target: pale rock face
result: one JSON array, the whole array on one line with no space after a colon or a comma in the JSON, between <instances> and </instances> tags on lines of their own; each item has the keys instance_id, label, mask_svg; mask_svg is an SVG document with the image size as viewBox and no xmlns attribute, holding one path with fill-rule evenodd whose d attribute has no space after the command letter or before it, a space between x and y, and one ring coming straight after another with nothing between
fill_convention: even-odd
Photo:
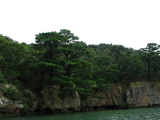
<instances>
[{"instance_id":1,"label":"pale rock face","mask_svg":"<svg viewBox=\"0 0 160 120\"><path fill-rule=\"evenodd\" d=\"M156 105L160 105L160 82L134 82L130 83L130 86L127 91L127 98L126 102L129 106L130 107L144 107Z\"/></svg>"},{"instance_id":2,"label":"pale rock face","mask_svg":"<svg viewBox=\"0 0 160 120\"><path fill-rule=\"evenodd\" d=\"M4 104L3 103L1 97L0 100L0 105Z\"/></svg>"},{"instance_id":3,"label":"pale rock face","mask_svg":"<svg viewBox=\"0 0 160 120\"><path fill-rule=\"evenodd\" d=\"M112 102L111 95L104 92L97 92L94 94L96 96L92 97L88 97L86 101L86 105L85 106L89 108L93 108L98 107L108 106L112 104Z\"/></svg>"},{"instance_id":4,"label":"pale rock face","mask_svg":"<svg viewBox=\"0 0 160 120\"><path fill-rule=\"evenodd\" d=\"M2 84L1 82L0 87L0 111L1 115L0 116L2 115L3 117L3 113L4 114L8 116L12 116L21 114L20 113L20 109L23 109L23 105L22 101L14 101L10 100L6 97L3 95L2 91L3 89L11 87L12 88L16 90L17 90L16 87L10 84Z\"/></svg>"},{"instance_id":5,"label":"pale rock face","mask_svg":"<svg viewBox=\"0 0 160 120\"><path fill-rule=\"evenodd\" d=\"M35 95L31 90L27 89L26 88L23 92L23 97L24 95L26 99L27 98L29 101L28 100L29 104L30 111L35 111L37 109L38 103L38 102Z\"/></svg>"},{"instance_id":6,"label":"pale rock face","mask_svg":"<svg viewBox=\"0 0 160 120\"><path fill-rule=\"evenodd\" d=\"M79 111L80 109L80 98L77 92L76 91L73 95L69 96L67 95L62 98L60 96L60 86L58 85L51 85L53 86L49 86L43 89L41 92L42 97L41 102L41 110L43 111L47 109L49 109L49 110L54 112L56 110L60 110L62 112L69 112L70 110L73 111Z\"/></svg>"},{"instance_id":7,"label":"pale rock face","mask_svg":"<svg viewBox=\"0 0 160 120\"><path fill-rule=\"evenodd\" d=\"M70 109L74 111L79 111L80 109L80 98L78 93L76 92L75 91L74 95L70 96L65 96L63 100L62 101L62 110L65 110Z\"/></svg>"},{"instance_id":8,"label":"pale rock face","mask_svg":"<svg viewBox=\"0 0 160 120\"><path fill-rule=\"evenodd\" d=\"M84 102L82 102L84 107L92 108L97 107L102 107L117 106L121 107L121 105L126 105L130 108L135 107L145 107L156 106L160 106L160 82L152 82L141 81L137 82L133 82L129 83L129 85L118 84L114 84L111 89L101 92L96 92L94 95L94 97L88 97L88 99Z\"/></svg>"},{"instance_id":9,"label":"pale rock face","mask_svg":"<svg viewBox=\"0 0 160 120\"><path fill-rule=\"evenodd\" d=\"M20 114L24 113L25 109L24 111L24 102L23 104L22 100L11 100L4 96L2 91L4 90L2 89L10 88L15 89L18 93L19 91L16 87L11 84L4 84L0 83L0 117L9 116L13 116L22 115ZM27 89L24 89L23 93L23 97L24 97L29 100L30 104L29 102L30 107L29 105L30 109L28 110L32 111L36 110L38 105L38 102L36 101L36 97L34 93L31 91ZM22 91L21 92L22 94Z\"/></svg>"},{"instance_id":10,"label":"pale rock face","mask_svg":"<svg viewBox=\"0 0 160 120\"><path fill-rule=\"evenodd\" d=\"M27 89L23 90L23 97L28 100L30 109L28 110L33 113L37 110L39 110L43 113L47 112L52 113L61 113L79 111L83 110L85 111L104 108L108 108L114 106L126 106L126 104L129 108L134 107L141 107L156 106L160 106L160 82L152 82L140 81L138 82L131 82L127 85L118 83L113 84L113 86L109 89L108 90L100 91L95 92L93 96L88 96L86 100L81 100L79 95L76 91L71 95L65 95L61 96L61 87L60 85L56 85L48 86L42 89L40 95L40 97L36 97L34 93L32 91L28 90ZM0 117L5 115L12 116L19 115L26 112L23 108L24 108L23 104L24 104L21 100L17 101L14 101L10 100L3 95L2 90L4 88L12 87L12 88L16 89L16 87L12 85L8 84L0 84Z\"/></svg>"},{"instance_id":11,"label":"pale rock face","mask_svg":"<svg viewBox=\"0 0 160 120\"><path fill-rule=\"evenodd\" d=\"M41 109L43 110L47 108L52 109L50 110L59 109L60 111L61 107L61 99L59 97L60 90L60 86L58 85L55 85L46 87L43 89L42 89L41 93L42 97L41 101L42 99L41 103L42 101Z\"/></svg>"},{"instance_id":12,"label":"pale rock face","mask_svg":"<svg viewBox=\"0 0 160 120\"><path fill-rule=\"evenodd\" d=\"M119 103L120 105L123 100L124 102L123 98L123 94L124 94L123 88L121 84L115 84L111 87L113 88L107 89L109 90L94 93L94 97L88 97L88 99L87 99L85 104L84 102L84 107L92 108L96 107L100 108L101 107L106 107L106 108L110 106L117 105L118 107Z\"/></svg>"}]
</instances>

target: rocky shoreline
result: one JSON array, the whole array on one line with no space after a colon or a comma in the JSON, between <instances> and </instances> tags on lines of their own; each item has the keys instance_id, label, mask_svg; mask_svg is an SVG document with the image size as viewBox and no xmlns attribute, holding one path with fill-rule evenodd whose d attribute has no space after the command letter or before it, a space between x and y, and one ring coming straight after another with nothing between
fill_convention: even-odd
<instances>
[{"instance_id":1,"label":"rocky shoreline","mask_svg":"<svg viewBox=\"0 0 160 120\"><path fill-rule=\"evenodd\" d=\"M79 92L74 92L74 94L61 96L60 93L61 92L60 85L57 85L47 86L40 91L40 95L38 95L27 89L19 90L14 86L10 84L0 84L0 117L17 116L21 115L38 114L47 114L66 113L84 111L90 111L103 109L120 108L132 108L145 107L160 106L160 82L152 82L138 81L136 82L131 82L127 85L118 83L114 84L113 85L110 89L103 91L98 91L94 93L94 96L89 96L84 100L81 99L78 93ZM22 94L23 100L12 100L8 98L4 95L3 90L7 88L11 88Z\"/></svg>"}]
</instances>

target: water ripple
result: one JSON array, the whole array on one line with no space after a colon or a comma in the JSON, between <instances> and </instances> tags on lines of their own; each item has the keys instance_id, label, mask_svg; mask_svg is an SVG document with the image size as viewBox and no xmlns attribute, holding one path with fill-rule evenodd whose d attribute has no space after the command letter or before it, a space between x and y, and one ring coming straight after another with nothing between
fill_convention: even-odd
<instances>
[{"instance_id":1,"label":"water ripple","mask_svg":"<svg viewBox=\"0 0 160 120\"><path fill-rule=\"evenodd\" d=\"M56 115L38 116L33 116L19 117L7 118L3 118L3 120L160 120L160 108L144 108L142 109L134 109L116 110L99 111L91 112L82 112L70 114L62 114Z\"/></svg>"}]
</instances>

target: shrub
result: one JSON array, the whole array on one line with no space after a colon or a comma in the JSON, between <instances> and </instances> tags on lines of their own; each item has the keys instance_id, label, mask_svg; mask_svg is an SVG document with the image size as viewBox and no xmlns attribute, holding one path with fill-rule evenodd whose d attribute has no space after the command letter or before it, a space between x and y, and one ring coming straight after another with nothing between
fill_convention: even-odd
<instances>
[{"instance_id":1,"label":"shrub","mask_svg":"<svg viewBox=\"0 0 160 120\"><path fill-rule=\"evenodd\" d=\"M2 90L2 91L5 97L6 96L8 99L13 100L21 100L22 98L21 94L17 91L15 91L17 90L11 87L9 87Z\"/></svg>"}]
</instances>

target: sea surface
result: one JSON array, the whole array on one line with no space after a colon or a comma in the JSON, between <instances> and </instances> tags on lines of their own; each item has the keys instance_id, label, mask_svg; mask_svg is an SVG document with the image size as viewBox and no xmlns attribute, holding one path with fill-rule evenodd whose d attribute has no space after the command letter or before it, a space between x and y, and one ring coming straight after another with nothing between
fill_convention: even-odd
<instances>
[{"instance_id":1,"label":"sea surface","mask_svg":"<svg viewBox=\"0 0 160 120\"><path fill-rule=\"evenodd\" d=\"M7 118L0 118L0 119L5 120L160 120L160 108L139 108L137 109L130 109L112 110L99 111L89 112L81 112L66 114L46 115L30 116L13 117Z\"/></svg>"}]
</instances>

